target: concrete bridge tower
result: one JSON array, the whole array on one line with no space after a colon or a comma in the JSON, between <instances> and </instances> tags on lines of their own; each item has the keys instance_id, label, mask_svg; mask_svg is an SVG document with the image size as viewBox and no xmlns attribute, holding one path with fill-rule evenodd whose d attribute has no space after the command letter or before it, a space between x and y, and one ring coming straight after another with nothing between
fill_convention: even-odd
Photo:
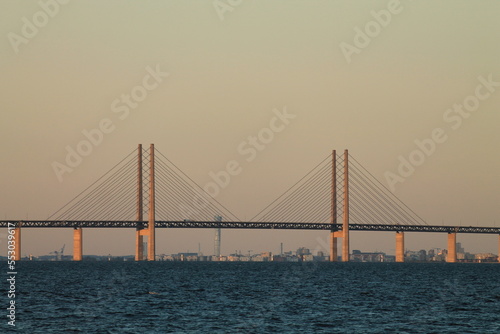
<instances>
[{"instance_id":1,"label":"concrete bridge tower","mask_svg":"<svg viewBox=\"0 0 500 334\"><path fill-rule=\"evenodd\" d=\"M155 239L155 185L154 144L150 144L149 161L149 203L148 224L148 228L144 229L142 225L143 219L143 178L142 145L138 144L138 170L137 174L138 178L137 183L137 218L138 224L136 228L136 244L135 261L141 261L144 257L144 236L147 236L147 261L155 261L156 254Z\"/></svg>"},{"instance_id":2,"label":"concrete bridge tower","mask_svg":"<svg viewBox=\"0 0 500 334\"><path fill-rule=\"evenodd\" d=\"M337 261L337 238L343 238L342 243L342 262L349 262L349 193L348 150L344 150L344 162L343 205L343 218L342 231L331 230L330 235L330 261ZM331 199L331 224L337 224L337 172L336 153L335 149L332 153L332 176Z\"/></svg>"}]
</instances>

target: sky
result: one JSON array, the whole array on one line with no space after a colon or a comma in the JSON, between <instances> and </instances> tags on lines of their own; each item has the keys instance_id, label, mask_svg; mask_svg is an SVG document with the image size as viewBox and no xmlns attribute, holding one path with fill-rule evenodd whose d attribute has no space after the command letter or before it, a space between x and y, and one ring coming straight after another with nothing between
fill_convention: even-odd
<instances>
[{"instance_id":1,"label":"sky","mask_svg":"<svg viewBox=\"0 0 500 334\"><path fill-rule=\"evenodd\" d=\"M263 1L194 1L68 1L0 1L0 137L3 143L0 149L0 216L5 219L45 219L141 144L155 146L201 186L211 181L210 173L224 170L229 161L238 160L242 169L215 198L243 220L251 218L329 154L345 149L429 224L488 226L500 226L500 157L498 153L500 113L500 26L498 1ZM303 247L319 250L328 238L328 232L222 230L222 253L279 251L281 241L286 251ZM204 254L213 254L214 230L157 230L157 254L202 250ZM123 255L134 253L134 230L86 229L84 233L84 254ZM72 244L71 229L23 229L22 254L42 255ZM352 232L351 250L395 252L394 232ZM277 111L290 115L250 162L238 148L270 126ZM468 252L498 252L498 235L458 235L458 239ZM405 241L408 249L446 248L446 234L408 233ZM73 167L65 161L69 149L76 150L96 128L104 134ZM0 237L5 246L5 230Z\"/></svg>"}]
</instances>

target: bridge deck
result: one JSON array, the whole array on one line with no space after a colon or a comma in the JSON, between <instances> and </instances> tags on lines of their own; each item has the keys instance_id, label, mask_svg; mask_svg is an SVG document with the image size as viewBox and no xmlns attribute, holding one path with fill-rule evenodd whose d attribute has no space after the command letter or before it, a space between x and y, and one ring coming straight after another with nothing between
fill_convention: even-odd
<instances>
[{"instance_id":1,"label":"bridge deck","mask_svg":"<svg viewBox=\"0 0 500 334\"><path fill-rule=\"evenodd\" d=\"M156 221L155 228L213 228L236 229L278 229L301 230L329 230L338 231L342 230L342 224L314 223L292 222L237 222L193 221L186 220L182 221ZM460 233L500 234L500 227L455 226L423 225L374 224L350 224L348 228L352 231L384 231L407 232L427 232ZM28 220L23 221L5 220L0 222L0 228L15 227L20 224L24 228L74 228L78 227L87 228L147 228L149 222L145 221L140 222L136 221L53 221Z\"/></svg>"}]
</instances>

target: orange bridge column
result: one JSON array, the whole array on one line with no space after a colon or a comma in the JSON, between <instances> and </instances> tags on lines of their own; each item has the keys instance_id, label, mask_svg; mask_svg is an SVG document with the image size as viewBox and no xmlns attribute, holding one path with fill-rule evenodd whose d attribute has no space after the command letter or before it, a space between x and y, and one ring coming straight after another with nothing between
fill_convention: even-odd
<instances>
[{"instance_id":1,"label":"orange bridge column","mask_svg":"<svg viewBox=\"0 0 500 334\"><path fill-rule=\"evenodd\" d=\"M404 257L404 232L396 232L396 262L404 262L405 258Z\"/></svg>"},{"instance_id":2,"label":"orange bridge column","mask_svg":"<svg viewBox=\"0 0 500 334\"><path fill-rule=\"evenodd\" d=\"M75 227L74 229L73 244L73 260L76 261L82 261L83 255L83 233L82 228Z\"/></svg>"},{"instance_id":3,"label":"orange bridge column","mask_svg":"<svg viewBox=\"0 0 500 334\"><path fill-rule=\"evenodd\" d=\"M456 246L456 233L448 233L448 247L447 262L451 263L455 263L457 261Z\"/></svg>"},{"instance_id":4,"label":"orange bridge column","mask_svg":"<svg viewBox=\"0 0 500 334\"><path fill-rule=\"evenodd\" d=\"M14 235L15 239L14 250L14 260L16 261L20 261L21 259L21 223L20 221L15 229L14 227Z\"/></svg>"}]
</instances>

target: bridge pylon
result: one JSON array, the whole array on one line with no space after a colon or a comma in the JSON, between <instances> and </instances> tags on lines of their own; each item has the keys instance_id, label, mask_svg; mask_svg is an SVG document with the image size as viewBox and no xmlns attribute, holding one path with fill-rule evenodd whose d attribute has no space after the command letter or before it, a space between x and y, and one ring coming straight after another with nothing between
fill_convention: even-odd
<instances>
[{"instance_id":1,"label":"bridge pylon","mask_svg":"<svg viewBox=\"0 0 500 334\"><path fill-rule=\"evenodd\" d=\"M332 182L331 191L331 222L332 226L336 226L337 222L337 193L336 170L336 150L332 150L332 177L331 184ZM332 229L330 233L330 262L336 262L338 257L337 252L337 243L338 231Z\"/></svg>"},{"instance_id":2,"label":"bridge pylon","mask_svg":"<svg viewBox=\"0 0 500 334\"><path fill-rule=\"evenodd\" d=\"M344 189L343 212L343 226L342 230L343 232L342 255L342 262L348 262L349 260L350 243L349 240L349 183L348 160L348 152L347 148L344 152Z\"/></svg>"},{"instance_id":3,"label":"bridge pylon","mask_svg":"<svg viewBox=\"0 0 500 334\"><path fill-rule=\"evenodd\" d=\"M154 144L150 144L150 154L149 191L149 210L148 233L149 231L148 240L148 261L155 261L156 250L155 243L155 179L154 156Z\"/></svg>"},{"instance_id":4,"label":"bridge pylon","mask_svg":"<svg viewBox=\"0 0 500 334\"><path fill-rule=\"evenodd\" d=\"M330 232L330 261L333 262L337 261L337 239L342 237L342 262L348 262L350 250L349 241L349 183L348 160L348 152L347 148L344 152L343 181L343 218L342 231L337 231L333 229ZM337 221L337 162L336 151L334 149L332 155L332 171L331 204L331 224L336 227Z\"/></svg>"},{"instance_id":5,"label":"bridge pylon","mask_svg":"<svg viewBox=\"0 0 500 334\"><path fill-rule=\"evenodd\" d=\"M136 219L137 221L136 234L135 261L139 261L143 260L143 230L141 222L143 221L143 174L142 149L142 145L138 143L138 159L137 164L138 168L137 173L137 204L136 202L137 210L137 214Z\"/></svg>"},{"instance_id":6,"label":"bridge pylon","mask_svg":"<svg viewBox=\"0 0 500 334\"><path fill-rule=\"evenodd\" d=\"M144 236L148 236L147 245L147 261L155 261L156 254L155 239L155 176L154 153L154 144L150 144L149 159L149 171L148 175L149 183L148 228L146 229L143 228L143 218L144 200L143 183L144 177L143 164L142 145L138 144L137 177L137 217L135 255L135 261L142 261L144 258Z\"/></svg>"}]
</instances>

